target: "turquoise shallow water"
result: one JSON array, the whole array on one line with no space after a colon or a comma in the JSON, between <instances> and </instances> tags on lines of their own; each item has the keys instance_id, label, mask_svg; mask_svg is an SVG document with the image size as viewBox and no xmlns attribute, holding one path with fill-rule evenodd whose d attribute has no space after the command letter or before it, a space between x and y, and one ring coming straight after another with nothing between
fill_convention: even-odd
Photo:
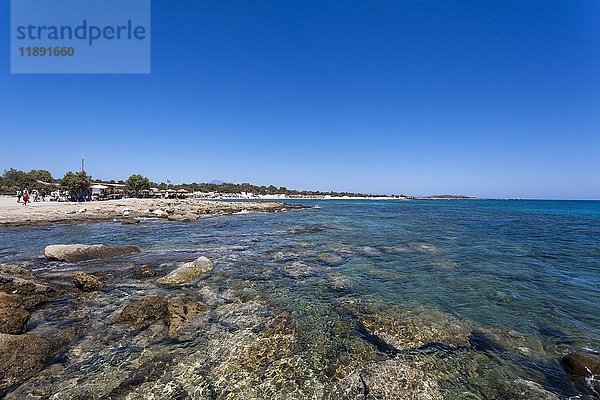
<instances>
[{"instance_id":1,"label":"turquoise shallow water","mask_svg":"<svg viewBox=\"0 0 600 400\"><path fill-rule=\"evenodd\" d=\"M508 360L505 367L517 376L544 384L545 388L565 397L577 395L577 389L566 383L558 371L560 356L581 348L600 351L600 202L582 201L481 200L473 201L319 201L295 201L312 207L284 213L236 215L205 219L190 223L147 221L137 225L106 223L1 229L0 234L0 261L5 263L32 260L39 271L68 270L70 266L42 261L43 248L48 244L77 242L92 243L135 244L142 249L142 254L123 263L155 263L184 260L203 254L215 261L215 272L208 282L219 287L251 288L272 304L297 315L300 332L303 324L313 325L305 340L309 343L315 330L326 329L329 311L338 308L340 299L362 304L377 304L379 308L437 310L445 315L486 327L513 330L534 340L544 348L545 372L527 367L529 361ZM106 264L92 262L91 267L102 270Z\"/></svg>"}]
</instances>

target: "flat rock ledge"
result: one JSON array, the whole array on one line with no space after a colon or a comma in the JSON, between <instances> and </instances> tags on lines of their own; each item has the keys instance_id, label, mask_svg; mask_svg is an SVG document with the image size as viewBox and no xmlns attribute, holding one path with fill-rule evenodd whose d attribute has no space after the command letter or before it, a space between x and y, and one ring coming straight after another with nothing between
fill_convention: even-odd
<instances>
[{"instance_id":1,"label":"flat rock ledge","mask_svg":"<svg viewBox=\"0 0 600 400\"><path fill-rule=\"evenodd\" d=\"M47 259L57 261L72 262L76 262L95 259L103 259L121 256L136 253L140 251L138 247L134 246L110 246L103 244L85 245L87 244L61 244L59 245L50 245L45 247L44 254Z\"/></svg>"}]
</instances>

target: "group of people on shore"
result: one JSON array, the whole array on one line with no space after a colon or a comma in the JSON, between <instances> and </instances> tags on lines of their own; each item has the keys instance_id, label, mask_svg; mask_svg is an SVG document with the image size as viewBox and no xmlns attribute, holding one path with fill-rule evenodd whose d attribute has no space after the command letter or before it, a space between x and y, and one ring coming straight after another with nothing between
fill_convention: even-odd
<instances>
[{"instance_id":1,"label":"group of people on shore","mask_svg":"<svg viewBox=\"0 0 600 400\"><path fill-rule=\"evenodd\" d=\"M26 187L22 192L21 190L17 191L17 203L21 203L21 199L24 205L25 205L33 199L34 202L45 201L46 192L43 189L41 192L36 189L32 190L31 194Z\"/></svg>"}]
</instances>

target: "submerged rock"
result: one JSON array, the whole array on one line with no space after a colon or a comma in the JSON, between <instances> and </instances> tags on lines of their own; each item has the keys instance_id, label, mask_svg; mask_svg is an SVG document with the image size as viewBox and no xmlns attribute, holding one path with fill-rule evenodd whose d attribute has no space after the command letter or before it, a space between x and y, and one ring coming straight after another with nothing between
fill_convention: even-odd
<instances>
[{"instance_id":1,"label":"submerged rock","mask_svg":"<svg viewBox=\"0 0 600 400\"><path fill-rule=\"evenodd\" d=\"M360 321L364 326L368 334L375 335L398 350L416 348L432 343L438 343L453 347L469 346L468 337L471 330L468 322L434 309L419 307L404 308L394 307L387 307L379 310L361 309L355 311Z\"/></svg>"},{"instance_id":2,"label":"submerged rock","mask_svg":"<svg viewBox=\"0 0 600 400\"><path fill-rule=\"evenodd\" d=\"M343 262L342 257L336 254L323 252L317 255L317 259L328 265L337 265L342 263Z\"/></svg>"},{"instance_id":3,"label":"submerged rock","mask_svg":"<svg viewBox=\"0 0 600 400\"><path fill-rule=\"evenodd\" d=\"M176 299L169 302L167 308L167 321L169 328L169 334L171 335L176 333L183 328L186 322L191 318L209 309L209 307L198 302L188 298Z\"/></svg>"},{"instance_id":4,"label":"submerged rock","mask_svg":"<svg viewBox=\"0 0 600 400\"><path fill-rule=\"evenodd\" d=\"M87 292L97 291L102 289L106 286L100 279L92 275L86 273L80 272L75 272L72 277L75 285L78 289L82 291Z\"/></svg>"},{"instance_id":5,"label":"submerged rock","mask_svg":"<svg viewBox=\"0 0 600 400\"><path fill-rule=\"evenodd\" d=\"M168 302L165 297L157 295L149 295L126 306L120 314L120 320L133 326L142 328L150 325L155 322L166 319Z\"/></svg>"},{"instance_id":6,"label":"submerged rock","mask_svg":"<svg viewBox=\"0 0 600 400\"><path fill-rule=\"evenodd\" d=\"M583 377L600 374L600 353L594 352L581 351L568 354L562 358L562 364L566 372L571 375Z\"/></svg>"},{"instance_id":7,"label":"submerged rock","mask_svg":"<svg viewBox=\"0 0 600 400\"><path fill-rule=\"evenodd\" d=\"M368 399L421 399L440 400L444 398L435 379L424 373L419 366L398 358L378 363L368 364L361 370L347 377L340 383L336 393L340 398L355 399L361 398Z\"/></svg>"},{"instance_id":8,"label":"submerged rock","mask_svg":"<svg viewBox=\"0 0 600 400\"><path fill-rule=\"evenodd\" d=\"M94 259L102 259L115 257L140 252L139 248L136 246L109 246L105 244L86 245L84 244L68 244L64 245L52 245L46 246L44 253L45 257L51 260L70 262L75 262Z\"/></svg>"},{"instance_id":9,"label":"submerged rock","mask_svg":"<svg viewBox=\"0 0 600 400\"><path fill-rule=\"evenodd\" d=\"M43 368L47 360L58 352L68 341L72 340L74 336L67 332L63 334L47 339L31 334L14 335L6 334L0 334L0 394L8 387L26 380L30 378Z\"/></svg>"},{"instance_id":10,"label":"submerged rock","mask_svg":"<svg viewBox=\"0 0 600 400\"><path fill-rule=\"evenodd\" d=\"M52 354L53 349L49 341L36 336L28 334L18 335L0 334L0 390L25 380L29 378L43 368L45 362Z\"/></svg>"},{"instance_id":11,"label":"submerged rock","mask_svg":"<svg viewBox=\"0 0 600 400\"><path fill-rule=\"evenodd\" d=\"M146 264L137 269L133 272L134 277L139 278L152 277L156 275L156 271L153 270L151 266Z\"/></svg>"},{"instance_id":12,"label":"submerged rock","mask_svg":"<svg viewBox=\"0 0 600 400\"><path fill-rule=\"evenodd\" d=\"M21 334L25 332L25 328L28 321L30 317L30 313L28 311L18 308L7 307L5 308L0 308L0 333L9 334Z\"/></svg>"},{"instance_id":13,"label":"submerged rock","mask_svg":"<svg viewBox=\"0 0 600 400\"><path fill-rule=\"evenodd\" d=\"M206 257L202 256L195 260L184 264L180 267L174 270L164 277L157 280L158 283L166 285L174 285L188 282L211 272L213 268L213 263Z\"/></svg>"}]
</instances>

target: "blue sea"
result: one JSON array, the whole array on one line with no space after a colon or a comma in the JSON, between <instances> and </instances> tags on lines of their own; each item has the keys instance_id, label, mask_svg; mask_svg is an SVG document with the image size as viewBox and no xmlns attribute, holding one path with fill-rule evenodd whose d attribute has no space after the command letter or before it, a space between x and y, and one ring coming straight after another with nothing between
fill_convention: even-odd
<instances>
[{"instance_id":1,"label":"blue sea","mask_svg":"<svg viewBox=\"0 0 600 400\"><path fill-rule=\"evenodd\" d=\"M51 280L80 269L107 274L115 282L97 297L68 299L33 315L32 323L42 329L59 329L83 316L57 317L76 306L85 308L89 337L111 335L111 339L80 342L61 360L61 370L28 383L44 394L69 393L75 386L93 384L98 393L108 396L117 384L131 377L146 361L165 354L175 355L150 383L130 386L130 399L148 392L160 398L325 398L443 398L595 398L589 383L566 377L559 362L564 355L577 350L600 351L600 201L482 200L297 200L308 208L272 214L256 213L215 217L184 223L150 219L134 226L111 222L0 229L0 263L28 262L34 272ZM159 332L129 332L111 321L123 305L148 293L179 297L179 292L214 307L203 321L196 322L183 339L166 338ZM140 246L142 253L129 257L71 265L42 259L44 246L59 243L101 243ZM204 254L216 263L213 274L197 283L177 289L160 287L152 280L133 280L129 271L142 264L152 265L160 272ZM275 336L264 333L279 320ZM23 387L14 390L14 398L23 393ZM103 384L101 379L114 380L115 385Z\"/></svg>"}]
</instances>

